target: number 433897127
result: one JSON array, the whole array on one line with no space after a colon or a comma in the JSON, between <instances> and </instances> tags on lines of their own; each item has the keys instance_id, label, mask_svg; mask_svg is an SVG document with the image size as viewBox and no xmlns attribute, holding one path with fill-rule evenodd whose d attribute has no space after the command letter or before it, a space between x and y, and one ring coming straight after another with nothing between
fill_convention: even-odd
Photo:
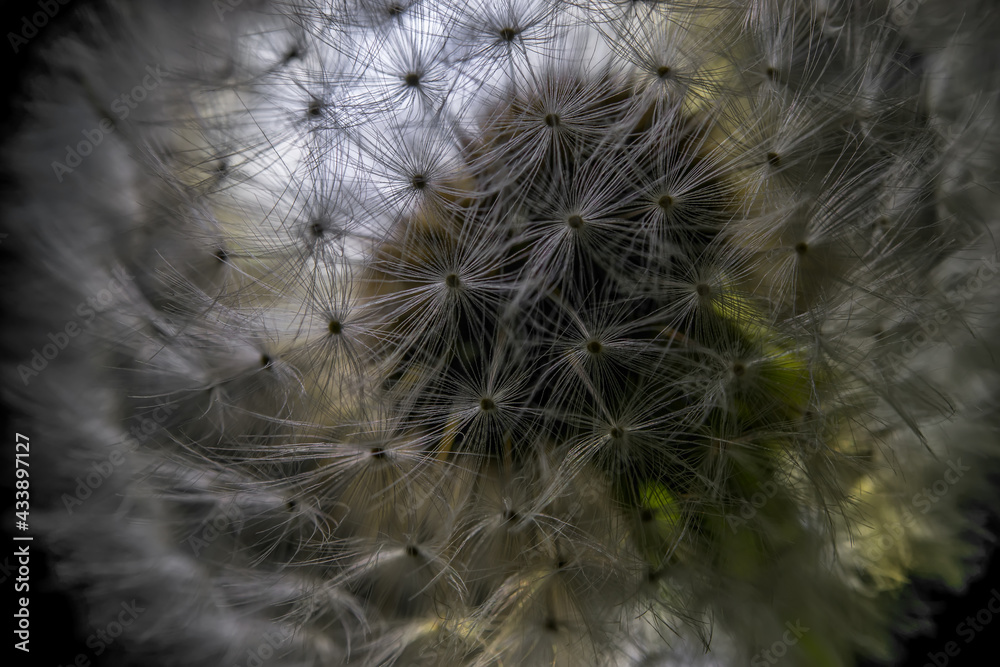
<instances>
[{"instance_id":1,"label":"number 433897127","mask_svg":"<svg viewBox=\"0 0 1000 667\"><path fill-rule=\"evenodd\" d=\"M17 519L17 527L22 530L27 530L27 523L29 512L29 465L30 443L28 437L18 433L16 437L15 448L15 488L15 515Z\"/></svg>"}]
</instances>

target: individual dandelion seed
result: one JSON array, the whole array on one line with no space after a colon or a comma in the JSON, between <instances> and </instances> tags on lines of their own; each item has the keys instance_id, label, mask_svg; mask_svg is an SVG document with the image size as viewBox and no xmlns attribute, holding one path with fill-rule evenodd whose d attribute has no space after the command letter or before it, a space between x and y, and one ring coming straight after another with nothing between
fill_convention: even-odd
<instances>
[{"instance_id":1,"label":"individual dandelion seed","mask_svg":"<svg viewBox=\"0 0 1000 667\"><path fill-rule=\"evenodd\" d=\"M371 80L377 95L397 117L411 115L416 119L427 116L443 102L453 84L450 82L455 73L448 65L448 51L451 47L445 36L424 28L424 24L434 22L436 17L424 14L425 8L416 2L405 14L400 14L397 25L391 27L382 35L373 35L375 42L359 44L357 48L371 50L371 56L367 63L371 69L365 72L366 80Z\"/></svg>"},{"instance_id":2,"label":"individual dandelion seed","mask_svg":"<svg viewBox=\"0 0 1000 667\"><path fill-rule=\"evenodd\" d=\"M911 577L930 575L961 586L971 520L959 511L994 457L996 285L989 279L996 171L995 83L958 62L957 53L988 51L986 28L935 20L932 0L903 19L898 3L759 0L745 3L508 1L489 3L312 0L137 9L109 0L94 39L69 38L45 56L53 66L33 91L37 115L10 149L31 158L16 175L24 198L14 211L29 263L26 350L67 321L118 261L139 277L41 377L29 376L12 395L51 446L40 512L66 582L87 591L94 624L124 596L140 597L150 610L118 644L125 662L211 664L240 662L269 633L291 626L272 647L274 664L455 665L755 664L793 627L804 628L782 658L789 664L851 666L860 655L890 655L889 629ZM52 196L50 147L80 141L66 117L97 127L104 91L128 87L151 59L170 73L156 99L134 110ZM925 515L915 516L906 500L960 457L978 464ZM67 516L81 472L108 459L111 443L127 443L127 466ZM984 89L975 115L961 117L946 98L971 81ZM129 421L166 413L142 440L126 441ZM954 44L934 44L928 33L953 35ZM4 350L25 357L13 335Z\"/></svg>"},{"instance_id":3,"label":"individual dandelion seed","mask_svg":"<svg viewBox=\"0 0 1000 667\"><path fill-rule=\"evenodd\" d=\"M497 76L510 75L526 62L531 55L548 49L558 27L555 17L559 5L545 0L506 0L502 2L478 2L454 12L455 38L468 46L460 51L465 65L460 71L466 76L482 84Z\"/></svg>"}]
</instances>

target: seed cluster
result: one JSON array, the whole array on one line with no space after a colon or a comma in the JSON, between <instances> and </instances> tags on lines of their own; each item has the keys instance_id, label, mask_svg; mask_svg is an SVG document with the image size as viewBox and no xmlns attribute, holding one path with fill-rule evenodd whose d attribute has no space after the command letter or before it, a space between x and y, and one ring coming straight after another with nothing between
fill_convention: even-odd
<instances>
[{"instance_id":1,"label":"seed cluster","mask_svg":"<svg viewBox=\"0 0 1000 667\"><path fill-rule=\"evenodd\" d=\"M980 406L996 387L988 364L962 382L939 371L966 353L956 337L995 329L960 267L988 244L990 197L970 183L994 177L997 149L980 117L961 122L933 89L951 51L928 49L917 15L886 1L766 0L747 2L503 0L306 0L207 5L183 19L158 6L138 13L110 0L104 14L80 15L128 47L68 42L105 66L65 79L57 67L47 86L83 108L147 63L111 57L125 48L163 61L164 80L96 155L64 178L79 202L112 202L74 227L40 191L25 190L43 229L73 254L58 282L81 292L108 266L122 262L137 278L57 367L24 394L92 384L51 428L85 415L51 485L51 540L68 555L65 578L89 590L98 615L110 590L138 595L150 610L120 644L131 658L171 657L184 664L230 664L267 633L276 665L744 665L779 645L788 665L852 666L857 654L887 654L889 617L912 573L947 576L964 553L934 536L958 534L958 489L933 513L898 528L907 498L959 441L982 442L989 428ZM128 465L79 509L86 521L59 514L78 459L102 459L110 435L153 413L168 415L129 452ZM940 356L905 354L918 325L931 319L953 345ZM40 269L39 292L57 279ZM82 228L115 238L99 245Z\"/></svg>"}]
</instances>

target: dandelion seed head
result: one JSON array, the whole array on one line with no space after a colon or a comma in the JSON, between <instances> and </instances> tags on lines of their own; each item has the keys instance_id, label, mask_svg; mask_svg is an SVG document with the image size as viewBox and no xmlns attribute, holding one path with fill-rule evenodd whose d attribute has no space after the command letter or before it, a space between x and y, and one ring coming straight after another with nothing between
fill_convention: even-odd
<instances>
[{"instance_id":1,"label":"dandelion seed head","mask_svg":"<svg viewBox=\"0 0 1000 667\"><path fill-rule=\"evenodd\" d=\"M941 460L991 461L995 389L992 245L996 156L995 90L958 58L989 43L978 27L926 18L933 6L905 18L886 3L758 0L749 3L333 0L203 7L184 17L157 4L132 12L109 0L110 31L44 56L67 66L77 53L93 62L81 87L53 68L34 94L79 109L80 122L99 121L104 89L130 88L153 59L168 73L155 97L117 125L52 198L51 160L36 159L21 172L33 258L30 288L48 308L24 331L47 333L120 261L137 278L94 314L85 337L18 395L23 405L56 405L50 425L35 411L29 423L61 453L44 496L47 535L68 557L61 575L103 604L116 594L161 598L120 646L129 659L207 664L230 661L284 621L295 628L273 657L278 664L746 664L797 618L813 630L787 652L788 664L850 664L857 653L886 651L897 598L914 576L930 571L961 585L963 503L986 487L950 485L944 503L892 534L915 490L942 477ZM84 462L106 460L106 433L127 434L131 420L155 426L122 457L129 464L69 518L60 510ZM11 147L31 155L69 132L47 111ZM954 109L951 80L976 80L983 91L968 117ZM925 31L946 24L956 40L932 47ZM119 37L137 56L112 67ZM185 34L184 49L145 22Z\"/></svg>"}]
</instances>

